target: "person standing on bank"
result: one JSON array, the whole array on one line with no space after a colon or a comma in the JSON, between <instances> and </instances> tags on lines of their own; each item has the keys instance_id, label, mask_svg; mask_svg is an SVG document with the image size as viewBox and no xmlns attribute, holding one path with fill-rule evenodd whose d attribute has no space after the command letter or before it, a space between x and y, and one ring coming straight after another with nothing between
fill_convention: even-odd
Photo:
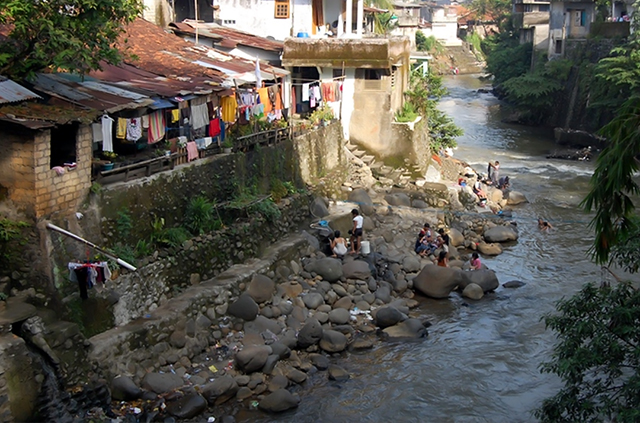
<instances>
[{"instance_id":1,"label":"person standing on bank","mask_svg":"<svg viewBox=\"0 0 640 423\"><path fill-rule=\"evenodd\" d=\"M488 169L490 174L490 178L493 186L497 187L499 183L499 178L500 180L499 173L500 163L499 161L495 161L495 163L489 161L489 165Z\"/></svg>"},{"instance_id":2,"label":"person standing on bank","mask_svg":"<svg viewBox=\"0 0 640 423\"><path fill-rule=\"evenodd\" d=\"M361 240L363 233L363 216L360 215L358 209L352 209L351 213L353 217L353 226L351 232L351 254L360 253Z\"/></svg>"}]
</instances>

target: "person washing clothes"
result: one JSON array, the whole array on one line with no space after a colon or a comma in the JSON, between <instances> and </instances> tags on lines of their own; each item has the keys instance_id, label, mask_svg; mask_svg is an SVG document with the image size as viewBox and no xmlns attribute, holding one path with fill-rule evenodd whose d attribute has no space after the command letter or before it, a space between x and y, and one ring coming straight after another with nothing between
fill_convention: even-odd
<instances>
[{"instance_id":1,"label":"person washing clothes","mask_svg":"<svg viewBox=\"0 0 640 423\"><path fill-rule=\"evenodd\" d=\"M349 231L351 235L351 254L356 254L360 253L362 234L363 236L363 216L360 215L358 209L352 209L351 213L353 217L353 228Z\"/></svg>"},{"instance_id":2,"label":"person washing clothes","mask_svg":"<svg viewBox=\"0 0 640 423\"><path fill-rule=\"evenodd\" d=\"M488 168L489 178L491 179L492 185L496 186L497 187L499 183L499 174L500 162L496 160L494 164L494 162L489 162Z\"/></svg>"}]
</instances>

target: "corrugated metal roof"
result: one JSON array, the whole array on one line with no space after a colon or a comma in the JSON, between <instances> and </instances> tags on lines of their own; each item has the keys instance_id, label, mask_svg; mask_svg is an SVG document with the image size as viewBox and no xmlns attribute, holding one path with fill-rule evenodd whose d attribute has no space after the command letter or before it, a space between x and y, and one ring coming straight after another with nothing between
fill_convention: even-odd
<instances>
[{"instance_id":1,"label":"corrugated metal roof","mask_svg":"<svg viewBox=\"0 0 640 423\"><path fill-rule=\"evenodd\" d=\"M227 48L234 48L240 45L247 46L267 51L278 52L282 52L284 48L283 42L273 40L227 27L221 26L214 23L197 23L191 20L186 20L180 23L171 23L169 26L181 32L195 35L195 27L197 24L199 36L202 36L213 39L215 43Z\"/></svg>"},{"instance_id":2,"label":"corrugated metal roof","mask_svg":"<svg viewBox=\"0 0 640 423\"><path fill-rule=\"evenodd\" d=\"M41 97L24 87L7 78L0 76L0 104L10 103L32 99L36 99Z\"/></svg>"}]
</instances>

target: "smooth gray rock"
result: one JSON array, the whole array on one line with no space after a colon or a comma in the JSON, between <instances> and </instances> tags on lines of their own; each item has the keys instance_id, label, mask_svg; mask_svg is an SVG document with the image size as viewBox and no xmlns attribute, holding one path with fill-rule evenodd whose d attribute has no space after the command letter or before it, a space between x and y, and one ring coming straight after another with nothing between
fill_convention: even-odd
<instances>
[{"instance_id":1,"label":"smooth gray rock","mask_svg":"<svg viewBox=\"0 0 640 423\"><path fill-rule=\"evenodd\" d=\"M427 332L426 329L420 320L412 318L409 318L393 326L388 327L382 330L391 338L420 338L426 336Z\"/></svg>"},{"instance_id":2,"label":"smooth gray rock","mask_svg":"<svg viewBox=\"0 0 640 423\"><path fill-rule=\"evenodd\" d=\"M484 296L484 292L482 288L478 285L474 283L469 283L464 289L462 293L463 297L465 297L474 300L479 300Z\"/></svg>"},{"instance_id":3,"label":"smooth gray rock","mask_svg":"<svg viewBox=\"0 0 640 423\"><path fill-rule=\"evenodd\" d=\"M271 392L275 392L279 389L284 389L288 387L289 385L289 380L286 376L282 375L274 375L269 382L268 386L268 390Z\"/></svg>"},{"instance_id":4,"label":"smooth gray rock","mask_svg":"<svg viewBox=\"0 0 640 423\"><path fill-rule=\"evenodd\" d=\"M203 397L196 393L189 394L175 401L168 402L166 409L167 413L179 419L191 419L203 413L207 407L207 402Z\"/></svg>"},{"instance_id":5,"label":"smooth gray rock","mask_svg":"<svg viewBox=\"0 0 640 423\"><path fill-rule=\"evenodd\" d=\"M475 270L467 272L465 274L467 280L460 284L460 288L465 288L468 284L472 283L477 285L485 292L493 291L499 287L499 282L495 272L492 270L486 270L483 269L479 270Z\"/></svg>"},{"instance_id":6,"label":"smooth gray rock","mask_svg":"<svg viewBox=\"0 0 640 423\"><path fill-rule=\"evenodd\" d=\"M233 377L229 375L225 375L214 380L214 381L203 386L201 392L202 395L210 405L219 405L233 398L236 394L239 388L238 385Z\"/></svg>"},{"instance_id":7,"label":"smooth gray rock","mask_svg":"<svg viewBox=\"0 0 640 423\"><path fill-rule=\"evenodd\" d=\"M273 342L275 343L269 345L272 349L272 353L278 355L280 359L284 359L289 357L291 354L291 349L286 345L280 341L276 342Z\"/></svg>"},{"instance_id":8,"label":"smooth gray rock","mask_svg":"<svg viewBox=\"0 0 640 423\"><path fill-rule=\"evenodd\" d=\"M353 260L345 262L342 266L343 276L348 279L368 280L369 277L371 277L371 271L369 265L366 261L360 260Z\"/></svg>"},{"instance_id":9,"label":"smooth gray rock","mask_svg":"<svg viewBox=\"0 0 640 423\"><path fill-rule=\"evenodd\" d=\"M422 270L413 280L414 289L427 296L438 299L443 298L447 298L451 292L459 285L468 283L468 279L465 273L469 273L456 268L450 268L431 265L427 265Z\"/></svg>"},{"instance_id":10,"label":"smooth gray rock","mask_svg":"<svg viewBox=\"0 0 640 423\"><path fill-rule=\"evenodd\" d=\"M411 201L411 206L414 208L420 209L424 209L428 208L428 204L424 201L419 199L415 199Z\"/></svg>"},{"instance_id":11,"label":"smooth gray rock","mask_svg":"<svg viewBox=\"0 0 640 423\"><path fill-rule=\"evenodd\" d=\"M518 238L518 234L514 227L510 225L501 225L485 230L483 236L487 243L501 242L516 241Z\"/></svg>"},{"instance_id":12,"label":"smooth gray rock","mask_svg":"<svg viewBox=\"0 0 640 423\"><path fill-rule=\"evenodd\" d=\"M327 352L331 353L340 352L346 349L347 343L347 339L345 335L341 333L334 330L324 330L319 344L321 349Z\"/></svg>"},{"instance_id":13,"label":"smooth gray rock","mask_svg":"<svg viewBox=\"0 0 640 423\"><path fill-rule=\"evenodd\" d=\"M521 193L517 191L509 191L507 195L507 204L510 205L517 205L519 204L528 202L528 201L524 194Z\"/></svg>"},{"instance_id":14,"label":"smooth gray rock","mask_svg":"<svg viewBox=\"0 0 640 423\"><path fill-rule=\"evenodd\" d=\"M266 375L271 375L277 363L280 359L280 357L276 354L270 354L260 372Z\"/></svg>"},{"instance_id":15,"label":"smooth gray rock","mask_svg":"<svg viewBox=\"0 0 640 423\"><path fill-rule=\"evenodd\" d=\"M325 202L323 198L317 197L312 200L310 207L310 211L313 216L320 219L324 217L329 215L329 211Z\"/></svg>"},{"instance_id":16,"label":"smooth gray rock","mask_svg":"<svg viewBox=\"0 0 640 423\"><path fill-rule=\"evenodd\" d=\"M336 301L333 305L333 309L342 308L348 310L350 310L353 304L353 303L350 297L346 296L345 296Z\"/></svg>"},{"instance_id":17,"label":"smooth gray rock","mask_svg":"<svg viewBox=\"0 0 640 423\"><path fill-rule=\"evenodd\" d=\"M342 264L341 260L334 258L324 258L312 261L305 266L305 270L308 272L313 272L319 275L326 281L332 283L338 281L343 275Z\"/></svg>"},{"instance_id":18,"label":"smooth gray rock","mask_svg":"<svg viewBox=\"0 0 640 423\"><path fill-rule=\"evenodd\" d=\"M350 377L349 373L346 370L339 366L335 365L330 365L328 369L328 375L330 380L341 381L345 381L349 379Z\"/></svg>"},{"instance_id":19,"label":"smooth gray rock","mask_svg":"<svg viewBox=\"0 0 640 423\"><path fill-rule=\"evenodd\" d=\"M396 193L392 194L385 195L385 199L390 205L394 206L407 207L411 207L411 201L410 197L406 194L402 193Z\"/></svg>"},{"instance_id":20,"label":"smooth gray rock","mask_svg":"<svg viewBox=\"0 0 640 423\"><path fill-rule=\"evenodd\" d=\"M448 233L448 234L450 238L450 245L454 247L457 247L464 244L465 239L463 235L458 229L454 228L449 228Z\"/></svg>"},{"instance_id":21,"label":"smooth gray rock","mask_svg":"<svg viewBox=\"0 0 640 423\"><path fill-rule=\"evenodd\" d=\"M496 256L502 253L504 251L499 243L490 243L480 242L477 247L479 252L483 254L483 255L492 256Z\"/></svg>"},{"instance_id":22,"label":"smooth gray rock","mask_svg":"<svg viewBox=\"0 0 640 423\"><path fill-rule=\"evenodd\" d=\"M527 284L526 283L521 281L513 280L514 281L510 281L503 284L503 287L508 288L518 288L523 286Z\"/></svg>"},{"instance_id":23,"label":"smooth gray rock","mask_svg":"<svg viewBox=\"0 0 640 423\"><path fill-rule=\"evenodd\" d=\"M252 297L247 294L242 294L236 301L229 305L228 309L228 313L233 316L240 318L247 321L251 321L255 319L259 312L259 307Z\"/></svg>"},{"instance_id":24,"label":"smooth gray rock","mask_svg":"<svg viewBox=\"0 0 640 423\"><path fill-rule=\"evenodd\" d=\"M149 373L144 376L142 383L142 387L146 390L151 391L157 394L161 394L170 392L184 385L183 379L178 375L171 373Z\"/></svg>"},{"instance_id":25,"label":"smooth gray rock","mask_svg":"<svg viewBox=\"0 0 640 423\"><path fill-rule=\"evenodd\" d=\"M369 216L373 214L375 210L373 206L373 202L366 190L361 188L357 188L349 193L348 200L351 202L357 203L359 207L363 214Z\"/></svg>"},{"instance_id":26,"label":"smooth gray rock","mask_svg":"<svg viewBox=\"0 0 640 423\"><path fill-rule=\"evenodd\" d=\"M394 325L398 323L403 320L406 316L396 308L391 306L389 306L378 309L375 316L376 325L383 329Z\"/></svg>"},{"instance_id":27,"label":"smooth gray rock","mask_svg":"<svg viewBox=\"0 0 640 423\"><path fill-rule=\"evenodd\" d=\"M244 348L236 354L235 358L237 367L241 370L248 374L262 369L266 362L268 357L272 352L271 347L264 345L266 346L249 346Z\"/></svg>"},{"instance_id":28,"label":"smooth gray rock","mask_svg":"<svg viewBox=\"0 0 640 423\"><path fill-rule=\"evenodd\" d=\"M403 259L402 266L403 268L406 273L412 273L417 272L421 269L421 265L420 260L418 256L407 256Z\"/></svg>"},{"instance_id":29,"label":"smooth gray rock","mask_svg":"<svg viewBox=\"0 0 640 423\"><path fill-rule=\"evenodd\" d=\"M389 303L391 300L391 289L387 286L381 286L376 290L375 294L375 298L379 299L385 303Z\"/></svg>"},{"instance_id":30,"label":"smooth gray rock","mask_svg":"<svg viewBox=\"0 0 640 423\"><path fill-rule=\"evenodd\" d=\"M111 383L111 395L114 400L125 401L130 401L138 399L142 394L142 390L128 377L124 376L120 376L113 379Z\"/></svg>"},{"instance_id":31,"label":"smooth gray rock","mask_svg":"<svg viewBox=\"0 0 640 423\"><path fill-rule=\"evenodd\" d=\"M304 382L307 378L307 377L306 373L296 369L289 369L286 373L285 375L287 378L295 383L300 384Z\"/></svg>"},{"instance_id":32,"label":"smooth gray rock","mask_svg":"<svg viewBox=\"0 0 640 423\"><path fill-rule=\"evenodd\" d=\"M315 309L317 308L324 303L324 299L322 294L315 292L305 294L302 298L302 299L306 307L310 309Z\"/></svg>"},{"instance_id":33,"label":"smooth gray rock","mask_svg":"<svg viewBox=\"0 0 640 423\"><path fill-rule=\"evenodd\" d=\"M332 323L337 324L344 324L348 323L350 319L350 315L349 311L343 308L339 308L332 310L329 314L329 319Z\"/></svg>"},{"instance_id":34,"label":"smooth gray rock","mask_svg":"<svg viewBox=\"0 0 640 423\"><path fill-rule=\"evenodd\" d=\"M264 411L271 412L281 412L298 406L300 399L298 396L292 394L285 389L279 389L274 392L264 397L259 404L259 408Z\"/></svg>"},{"instance_id":35,"label":"smooth gray rock","mask_svg":"<svg viewBox=\"0 0 640 423\"><path fill-rule=\"evenodd\" d=\"M258 274L254 274L250 283L247 291L248 295L252 297L257 303L263 303L271 300L276 288L275 282L267 276Z\"/></svg>"},{"instance_id":36,"label":"smooth gray rock","mask_svg":"<svg viewBox=\"0 0 640 423\"><path fill-rule=\"evenodd\" d=\"M310 246L313 250L318 251L320 248L320 243L317 237L314 236L309 233L305 230L302 230L301 233L304 239L308 242Z\"/></svg>"},{"instance_id":37,"label":"smooth gray rock","mask_svg":"<svg viewBox=\"0 0 640 423\"><path fill-rule=\"evenodd\" d=\"M322 339L323 331L321 324L315 319L309 319L299 332L297 341L298 347L303 349L308 347L317 343Z\"/></svg>"},{"instance_id":38,"label":"smooth gray rock","mask_svg":"<svg viewBox=\"0 0 640 423\"><path fill-rule=\"evenodd\" d=\"M314 353L309 355L309 358L311 362L314 366L320 370L325 370L329 367L330 363L328 358L325 355L319 354Z\"/></svg>"}]
</instances>

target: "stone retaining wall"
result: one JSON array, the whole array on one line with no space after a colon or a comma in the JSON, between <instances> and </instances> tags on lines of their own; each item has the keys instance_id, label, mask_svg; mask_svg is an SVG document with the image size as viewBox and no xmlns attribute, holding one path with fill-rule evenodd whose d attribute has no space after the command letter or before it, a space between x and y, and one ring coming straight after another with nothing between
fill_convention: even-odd
<instances>
[{"instance_id":1,"label":"stone retaining wall","mask_svg":"<svg viewBox=\"0 0 640 423\"><path fill-rule=\"evenodd\" d=\"M216 277L189 288L179 296L152 311L147 316L90 338L91 346L90 356L102 369L107 375L114 376L120 374L132 375L139 380L149 371L153 371L179 357L191 358L217 342L224 336L224 328L219 326L219 318L226 316L227 305L239 296L254 274L259 273L269 274L275 276L279 265L299 260L300 251L309 245L302 235L290 237L285 241L272 245L268 254L260 260L255 260L233 266ZM218 330L211 331L211 325L218 325Z\"/></svg>"}]
</instances>

